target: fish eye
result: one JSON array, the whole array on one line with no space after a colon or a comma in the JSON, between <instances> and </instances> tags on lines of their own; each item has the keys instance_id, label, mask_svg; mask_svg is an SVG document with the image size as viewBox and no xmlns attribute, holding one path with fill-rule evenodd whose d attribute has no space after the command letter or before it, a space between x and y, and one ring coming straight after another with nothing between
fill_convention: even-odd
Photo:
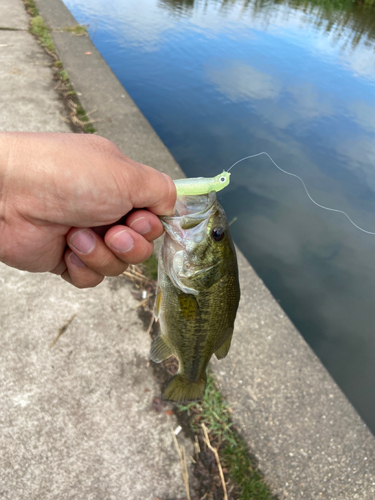
<instances>
[{"instance_id":1,"label":"fish eye","mask_svg":"<svg viewBox=\"0 0 375 500\"><path fill-rule=\"evenodd\" d=\"M224 238L225 232L223 228L221 227L217 227L213 229L211 235L212 233L212 238L216 241L220 241Z\"/></svg>"},{"instance_id":2,"label":"fish eye","mask_svg":"<svg viewBox=\"0 0 375 500\"><path fill-rule=\"evenodd\" d=\"M223 176L221 176L219 180L222 184L223 183L226 181L226 178Z\"/></svg>"}]
</instances>

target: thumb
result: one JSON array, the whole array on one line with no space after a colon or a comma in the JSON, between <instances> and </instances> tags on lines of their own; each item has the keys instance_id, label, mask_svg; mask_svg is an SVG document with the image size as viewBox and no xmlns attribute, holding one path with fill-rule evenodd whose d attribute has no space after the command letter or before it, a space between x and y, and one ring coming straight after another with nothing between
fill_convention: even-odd
<instances>
[{"instance_id":1,"label":"thumb","mask_svg":"<svg viewBox=\"0 0 375 500\"><path fill-rule=\"evenodd\" d=\"M134 208L146 208L157 215L173 215L177 195L175 185L170 176L145 165L134 163L133 162L132 169L127 170L126 176L127 180L129 197Z\"/></svg>"}]
</instances>

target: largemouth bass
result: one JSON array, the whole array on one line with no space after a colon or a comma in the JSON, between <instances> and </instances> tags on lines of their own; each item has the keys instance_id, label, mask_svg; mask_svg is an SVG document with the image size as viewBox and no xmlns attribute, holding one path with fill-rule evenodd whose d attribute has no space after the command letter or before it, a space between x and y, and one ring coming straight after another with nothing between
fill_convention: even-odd
<instances>
[{"instance_id":1,"label":"largemouth bass","mask_svg":"<svg viewBox=\"0 0 375 500\"><path fill-rule=\"evenodd\" d=\"M179 358L179 369L176 375L170 380L163 393L163 399L178 402L198 400L203 397L206 385L206 369L213 352L219 360L226 356L230 347L235 319L240 297L237 262L235 250L231 237L225 212L216 199L216 192L203 195L178 197L176 204L176 214L171 217L160 217L166 232L160 252L157 291L155 306L155 319L160 321L161 331L152 344L150 356L153 361L160 362L174 354Z\"/></svg>"}]
</instances>

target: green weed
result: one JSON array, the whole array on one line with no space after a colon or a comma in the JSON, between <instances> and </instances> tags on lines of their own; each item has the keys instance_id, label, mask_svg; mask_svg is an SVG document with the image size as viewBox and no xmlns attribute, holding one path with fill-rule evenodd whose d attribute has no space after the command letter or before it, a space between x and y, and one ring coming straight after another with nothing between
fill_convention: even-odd
<instances>
[{"instance_id":1,"label":"green weed","mask_svg":"<svg viewBox=\"0 0 375 500\"><path fill-rule=\"evenodd\" d=\"M87 29L85 26L78 24L78 25L71 27L64 28L63 31L72 33L73 35L78 36L88 35Z\"/></svg>"},{"instance_id":2,"label":"green weed","mask_svg":"<svg viewBox=\"0 0 375 500\"><path fill-rule=\"evenodd\" d=\"M24 0L24 4L31 17L30 22L30 31L36 36L43 47L45 47L50 54L55 60L53 64L62 85L60 91L65 99L69 98L70 108L70 116L78 118L71 122L77 127L77 124L85 133L96 133L95 128L89 123L89 120L78 99L77 94L73 89L70 82L68 73L63 67L62 61L58 60L52 40L50 32L43 19L39 14L38 10L33 0ZM87 34L87 30L84 26L78 25L65 30L77 35L82 34Z\"/></svg>"},{"instance_id":3,"label":"green weed","mask_svg":"<svg viewBox=\"0 0 375 500\"><path fill-rule=\"evenodd\" d=\"M69 79L68 72L65 70L61 70L60 72L59 70L59 75L61 79L64 83L68 81Z\"/></svg>"},{"instance_id":4,"label":"green weed","mask_svg":"<svg viewBox=\"0 0 375 500\"><path fill-rule=\"evenodd\" d=\"M143 262L142 266L144 267L143 272L148 278L153 280L157 280L158 270L158 257L153 253L150 258Z\"/></svg>"},{"instance_id":5,"label":"green weed","mask_svg":"<svg viewBox=\"0 0 375 500\"><path fill-rule=\"evenodd\" d=\"M33 0L24 0L24 3L27 11L32 17L38 16L39 12Z\"/></svg>"},{"instance_id":6,"label":"green weed","mask_svg":"<svg viewBox=\"0 0 375 500\"><path fill-rule=\"evenodd\" d=\"M189 416L189 425L194 433L202 438L202 422L207 427L212 445L218 449L222 467L227 471L227 476L236 487L238 500L270 500L274 498L265 483L261 474L257 471L255 461L251 458L245 443L233 426L231 418L231 411L220 392L212 375L208 373L207 386L205 396L200 402L178 405L179 410Z\"/></svg>"},{"instance_id":7,"label":"green weed","mask_svg":"<svg viewBox=\"0 0 375 500\"><path fill-rule=\"evenodd\" d=\"M45 24L43 18L37 14L34 18L33 16L30 21L31 31L35 36L37 36L42 46L46 48L51 52L55 52L54 45L51 38L49 30Z\"/></svg>"}]
</instances>

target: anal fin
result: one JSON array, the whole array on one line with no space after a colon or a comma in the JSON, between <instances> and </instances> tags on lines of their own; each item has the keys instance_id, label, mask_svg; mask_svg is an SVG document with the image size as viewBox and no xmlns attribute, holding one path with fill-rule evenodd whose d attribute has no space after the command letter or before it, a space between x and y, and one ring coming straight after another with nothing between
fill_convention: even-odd
<instances>
[{"instance_id":1,"label":"anal fin","mask_svg":"<svg viewBox=\"0 0 375 500\"><path fill-rule=\"evenodd\" d=\"M171 348L165 341L160 332L152 343L150 353L150 357L153 362L159 363L173 355L173 352Z\"/></svg>"},{"instance_id":2,"label":"anal fin","mask_svg":"<svg viewBox=\"0 0 375 500\"><path fill-rule=\"evenodd\" d=\"M233 332L233 327L231 327L226 339L222 345L215 351L215 355L219 360L225 358L227 355L229 351L231 343Z\"/></svg>"}]
</instances>

